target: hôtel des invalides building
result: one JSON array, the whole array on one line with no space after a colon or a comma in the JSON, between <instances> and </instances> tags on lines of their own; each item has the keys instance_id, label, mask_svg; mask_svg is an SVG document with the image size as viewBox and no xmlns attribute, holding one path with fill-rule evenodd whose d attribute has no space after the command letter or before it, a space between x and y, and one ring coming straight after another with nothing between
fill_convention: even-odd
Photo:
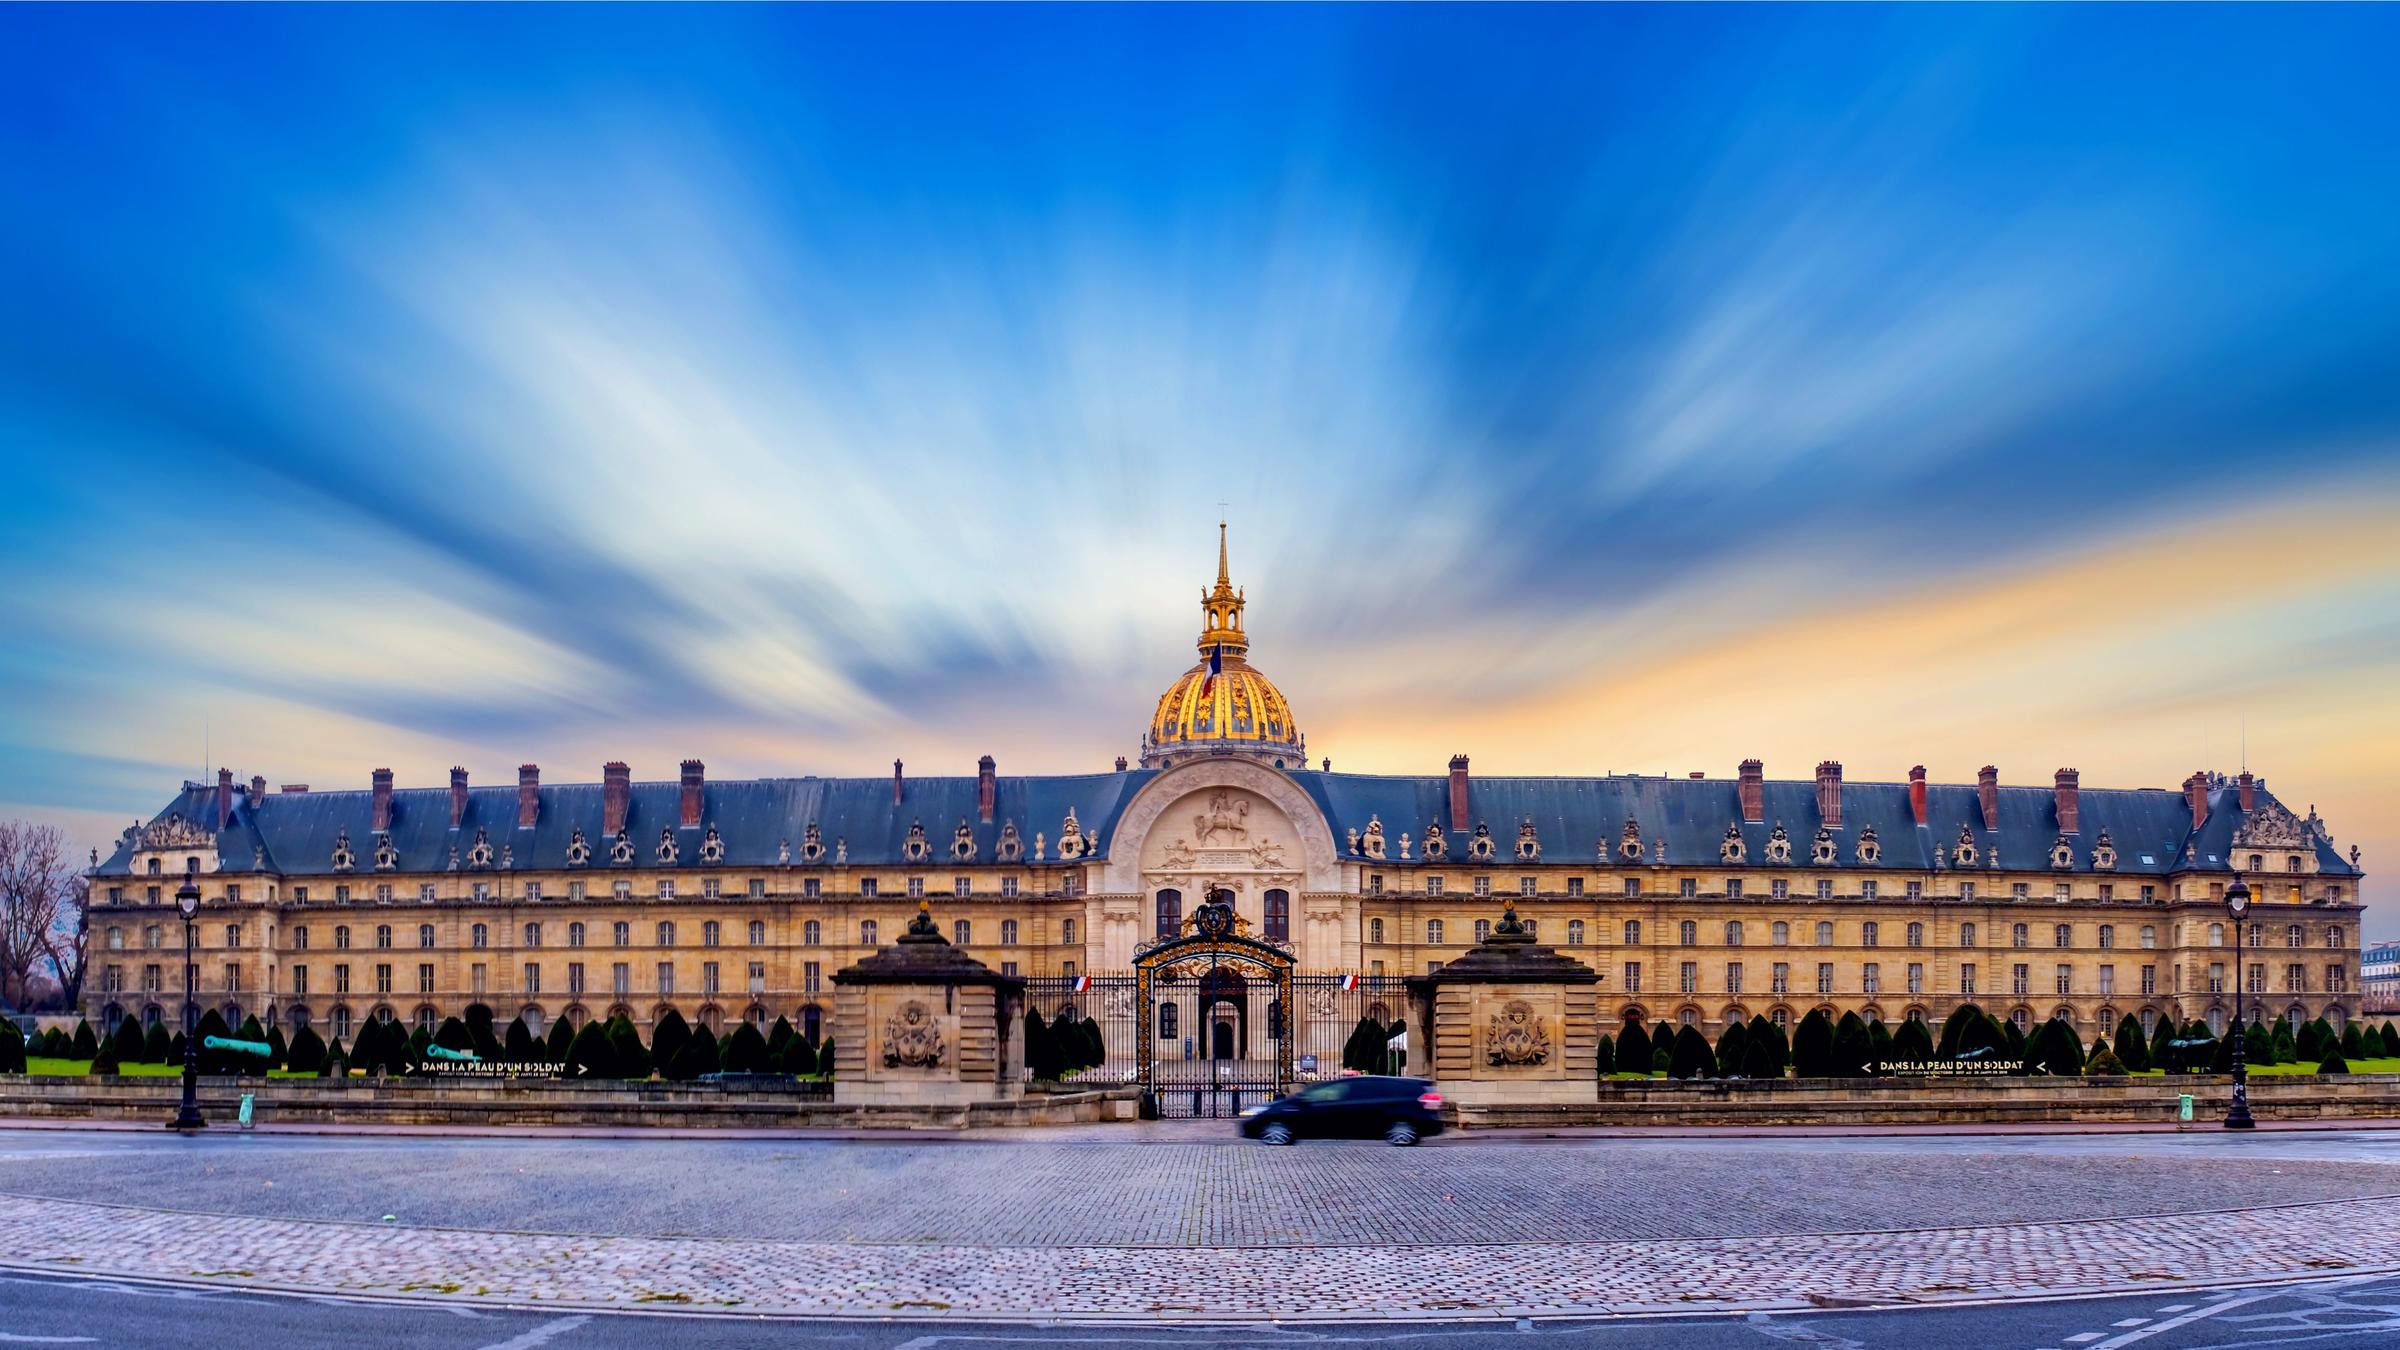
<instances>
[{"instance_id":1,"label":"h\u00f4tel des invalides building","mask_svg":"<svg viewBox=\"0 0 2400 1350\"><path fill-rule=\"evenodd\" d=\"M1463 754L1429 775L1356 775L1312 767L1290 703L1247 657L1243 594L1229 583L1221 538L1219 575L1202 597L1201 657L1160 698L1133 765L1085 775L1002 776L987 755L972 776L711 780L696 759L667 781L638 781L625 763L602 765L600 782L556 783L527 763L514 784L400 787L380 768L352 791L191 782L151 822L129 829L92 878L90 1017L180 1018L176 884L195 858L204 896L197 961L203 1005L346 1035L369 1014L423 1024L480 1005L533 1026L624 1011L644 1027L669 1008L714 1025L784 1016L832 1035L832 974L899 935L927 897L946 935L995 968L1029 977L1119 974L1217 887L1229 889L1249 932L1288 949L1301 972L1418 975L1466 951L1511 898L1541 941L1597 970L1603 1018L1693 1023L1710 1033L1756 1013L1790 1024L1812 1008L1937 1021L1964 1000L2026 1024L2060 1014L2088 1037L2125 1015L2225 1023L2239 981L2247 1012L2344 1020L2359 1009L2360 868L2313 811L2299 817L2253 776L2195 773L2177 789L2087 788L2065 767L2038 786L2005 786L1992 766L1965 784L1849 781L1832 760L1801 780L1769 779L1756 759L1721 777L1505 777L1476 774ZM2223 894L2238 872L2257 895L2238 973Z\"/></svg>"}]
</instances>

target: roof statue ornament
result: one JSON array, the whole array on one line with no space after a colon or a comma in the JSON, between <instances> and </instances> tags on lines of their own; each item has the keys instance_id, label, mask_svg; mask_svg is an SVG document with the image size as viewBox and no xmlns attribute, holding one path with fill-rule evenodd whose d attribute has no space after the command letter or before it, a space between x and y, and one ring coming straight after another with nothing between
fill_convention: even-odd
<instances>
[{"instance_id":1,"label":"roof statue ornament","mask_svg":"<svg viewBox=\"0 0 2400 1350\"><path fill-rule=\"evenodd\" d=\"M1075 810L1071 805L1062 824L1060 839L1058 843L1058 855L1061 860L1074 861L1083 855L1085 844Z\"/></svg>"},{"instance_id":2,"label":"roof statue ornament","mask_svg":"<svg viewBox=\"0 0 2400 1350\"><path fill-rule=\"evenodd\" d=\"M700 856L702 862L710 864L720 863L724 860L725 846L722 838L715 824L711 822L706 828L701 847Z\"/></svg>"},{"instance_id":3,"label":"roof statue ornament","mask_svg":"<svg viewBox=\"0 0 2400 1350\"><path fill-rule=\"evenodd\" d=\"M1865 865L1874 865L1880 862L1880 842L1874 827L1870 825L1864 828L1856 840L1855 853L1858 862Z\"/></svg>"},{"instance_id":4,"label":"roof statue ornament","mask_svg":"<svg viewBox=\"0 0 2400 1350\"><path fill-rule=\"evenodd\" d=\"M1468 844L1469 857L1476 861L1484 861L1492 858L1494 846L1491 839L1488 823L1479 820Z\"/></svg>"},{"instance_id":5,"label":"roof statue ornament","mask_svg":"<svg viewBox=\"0 0 2400 1350\"><path fill-rule=\"evenodd\" d=\"M789 865L792 860L792 850L788 837L779 839L778 860L779 865Z\"/></svg>"},{"instance_id":6,"label":"roof statue ornament","mask_svg":"<svg viewBox=\"0 0 2400 1350\"><path fill-rule=\"evenodd\" d=\"M1429 861L1440 861L1446 857L1446 839L1441 825L1438 821L1427 824L1422 843L1424 858Z\"/></svg>"},{"instance_id":7,"label":"roof statue ornament","mask_svg":"<svg viewBox=\"0 0 2400 1350\"><path fill-rule=\"evenodd\" d=\"M1773 827L1765 849L1765 860L1772 864L1788 864L1791 860L1791 842L1788 832L1782 822L1778 819Z\"/></svg>"},{"instance_id":8,"label":"roof statue ornament","mask_svg":"<svg viewBox=\"0 0 2400 1350\"><path fill-rule=\"evenodd\" d=\"M928 856L929 846L921 819L913 819L902 847L903 857L909 861L922 861Z\"/></svg>"},{"instance_id":9,"label":"roof statue ornament","mask_svg":"<svg viewBox=\"0 0 2400 1350\"><path fill-rule=\"evenodd\" d=\"M1537 829L1531 817L1525 817L1519 827L1516 849L1517 858L1524 861L1538 861L1541 851Z\"/></svg>"},{"instance_id":10,"label":"roof statue ornament","mask_svg":"<svg viewBox=\"0 0 2400 1350\"><path fill-rule=\"evenodd\" d=\"M1971 825L1962 822L1957 842L1951 852L1953 862L1959 866L1972 866L1976 863L1978 854Z\"/></svg>"},{"instance_id":11,"label":"roof statue ornament","mask_svg":"<svg viewBox=\"0 0 2400 1350\"><path fill-rule=\"evenodd\" d=\"M951 855L954 860L963 862L973 860L977 851L977 845L971 828L963 816L955 827L951 851Z\"/></svg>"},{"instance_id":12,"label":"roof statue ornament","mask_svg":"<svg viewBox=\"0 0 2400 1350\"><path fill-rule=\"evenodd\" d=\"M513 843L504 843L501 852L500 867L504 870L513 870L514 866L513 853Z\"/></svg>"},{"instance_id":13,"label":"roof statue ornament","mask_svg":"<svg viewBox=\"0 0 2400 1350\"><path fill-rule=\"evenodd\" d=\"M801 857L805 862L814 863L823 859L825 853L820 827L815 820L810 820L805 826ZM785 860L788 861L788 841Z\"/></svg>"},{"instance_id":14,"label":"roof statue ornament","mask_svg":"<svg viewBox=\"0 0 2400 1350\"><path fill-rule=\"evenodd\" d=\"M674 864L679 858L679 847L671 827L662 827L659 842L655 850L656 859L663 864Z\"/></svg>"},{"instance_id":15,"label":"roof statue ornament","mask_svg":"<svg viewBox=\"0 0 2400 1350\"><path fill-rule=\"evenodd\" d=\"M634 847L626 830L620 829L611 844L610 857L613 865L628 866L634 861Z\"/></svg>"},{"instance_id":16,"label":"roof statue ornament","mask_svg":"<svg viewBox=\"0 0 2400 1350\"><path fill-rule=\"evenodd\" d=\"M574 829L566 854L567 863L571 867L579 867L588 863L591 851L582 829L578 826Z\"/></svg>"},{"instance_id":17,"label":"roof statue ornament","mask_svg":"<svg viewBox=\"0 0 2400 1350\"><path fill-rule=\"evenodd\" d=\"M2073 844L2062 832L2054 841L2050 850L2050 864L2054 869L2063 870L2072 869L2075 861Z\"/></svg>"},{"instance_id":18,"label":"roof statue ornament","mask_svg":"<svg viewBox=\"0 0 2400 1350\"><path fill-rule=\"evenodd\" d=\"M1409 861L1413 860L1411 855L1412 841L1409 833L1404 830L1399 837L1398 844L1399 849L1398 858L1402 861Z\"/></svg>"},{"instance_id":19,"label":"roof statue ornament","mask_svg":"<svg viewBox=\"0 0 2400 1350\"><path fill-rule=\"evenodd\" d=\"M1816 830L1812 840L1811 858L1814 864L1820 866L1831 865L1836 859L1836 848L1829 828L1821 824Z\"/></svg>"},{"instance_id":20,"label":"roof statue ornament","mask_svg":"<svg viewBox=\"0 0 2400 1350\"><path fill-rule=\"evenodd\" d=\"M494 855L485 828L479 825L468 856L470 868L485 869L492 865Z\"/></svg>"},{"instance_id":21,"label":"roof statue ornament","mask_svg":"<svg viewBox=\"0 0 2400 1350\"><path fill-rule=\"evenodd\" d=\"M356 858L351 846L347 830L344 826L338 831L331 857L332 869L338 873L353 871Z\"/></svg>"},{"instance_id":22,"label":"roof statue ornament","mask_svg":"<svg viewBox=\"0 0 2400 1350\"><path fill-rule=\"evenodd\" d=\"M1640 828L1637 820L1629 815L1626 819L1621 831L1619 851L1624 860L1631 862L1639 862L1642 856L1642 841Z\"/></svg>"},{"instance_id":23,"label":"roof statue ornament","mask_svg":"<svg viewBox=\"0 0 2400 1350\"><path fill-rule=\"evenodd\" d=\"M998 860L1005 863L1014 863L1022 860L1024 848L1020 834L1012 819L1004 821L997 849Z\"/></svg>"},{"instance_id":24,"label":"roof statue ornament","mask_svg":"<svg viewBox=\"0 0 2400 1350\"><path fill-rule=\"evenodd\" d=\"M1746 860L1746 843L1742 835L1738 822L1729 822L1720 843L1720 860L1729 863L1740 863Z\"/></svg>"},{"instance_id":25,"label":"roof statue ornament","mask_svg":"<svg viewBox=\"0 0 2400 1350\"><path fill-rule=\"evenodd\" d=\"M2099 834L2092 852L2092 866L2097 870L2113 870L2117 864L2117 852L2114 847L2109 831L2104 828Z\"/></svg>"},{"instance_id":26,"label":"roof statue ornament","mask_svg":"<svg viewBox=\"0 0 2400 1350\"><path fill-rule=\"evenodd\" d=\"M837 865L847 863L848 859L846 836L837 836L835 847L835 861Z\"/></svg>"},{"instance_id":27,"label":"roof statue ornament","mask_svg":"<svg viewBox=\"0 0 2400 1350\"><path fill-rule=\"evenodd\" d=\"M1037 862L1046 861L1047 846L1045 832L1037 831L1034 844L1033 859Z\"/></svg>"},{"instance_id":28,"label":"roof statue ornament","mask_svg":"<svg viewBox=\"0 0 2400 1350\"><path fill-rule=\"evenodd\" d=\"M374 869L379 872L393 871L397 869L399 861L398 851L390 836L389 831L378 832L374 856Z\"/></svg>"},{"instance_id":29,"label":"roof statue ornament","mask_svg":"<svg viewBox=\"0 0 2400 1350\"><path fill-rule=\"evenodd\" d=\"M1372 860L1384 860L1386 856L1386 843L1384 831L1378 816L1371 813L1369 823L1360 840L1361 850L1366 857Z\"/></svg>"}]
</instances>

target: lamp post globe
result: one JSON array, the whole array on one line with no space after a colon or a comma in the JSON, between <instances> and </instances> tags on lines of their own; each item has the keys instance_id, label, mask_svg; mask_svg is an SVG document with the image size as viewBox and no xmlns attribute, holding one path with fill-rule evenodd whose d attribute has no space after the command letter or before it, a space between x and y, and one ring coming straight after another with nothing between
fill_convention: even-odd
<instances>
[{"instance_id":1,"label":"lamp post globe","mask_svg":"<svg viewBox=\"0 0 2400 1350\"><path fill-rule=\"evenodd\" d=\"M2246 1045L2241 1001L2244 995L2243 921L2251 905L2251 892L2238 873L2224 895L2228 911L2234 922L2236 954L2234 987L2235 991L2234 1019L2231 1025L2233 1096L2223 1127L2227 1129L2251 1129L2256 1127L2247 1102L2245 1053Z\"/></svg>"},{"instance_id":2,"label":"lamp post globe","mask_svg":"<svg viewBox=\"0 0 2400 1350\"><path fill-rule=\"evenodd\" d=\"M193 963L194 927L201 897L197 881L197 859L191 859L175 895L176 907L185 927L184 962L186 989L184 1012L184 1058L180 1107L168 1127L180 1131L203 1129L206 1123L197 1106L197 1055L196 968Z\"/></svg>"}]
</instances>

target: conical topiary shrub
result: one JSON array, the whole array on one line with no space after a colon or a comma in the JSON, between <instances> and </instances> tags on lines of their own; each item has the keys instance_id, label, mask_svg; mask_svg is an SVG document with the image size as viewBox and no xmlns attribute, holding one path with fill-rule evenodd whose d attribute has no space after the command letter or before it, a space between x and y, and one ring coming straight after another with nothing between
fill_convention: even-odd
<instances>
[{"instance_id":1,"label":"conical topiary shrub","mask_svg":"<svg viewBox=\"0 0 2400 1350\"><path fill-rule=\"evenodd\" d=\"M654 1023L650 1044L651 1057L663 1076L668 1076L668 1069L677 1059L685 1043L693 1034L692 1029L678 1011L669 1008Z\"/></svg>"},{"instance_id":2,"label":"conical topiary shrub","mask_svg":"<svg viewBox=\"0 0 2400 1350\"><path fill-rule=\"evenodd\" d=\"M1729 1077L1739 1076L1746 1051L1747 1029L1744 1023L1737 1019L1731 1021L1720 1036L1714 1053L1719 1074Z\"/></svg>"},{"instance_id":3,"label":"conical topiary shrub","mask_svg":"<svg viewBox=\"0 0 2400 1350\"><path fill-rule=\"evenodd\" d=\"M1596 1049L1596 1077L1604 1081L1615 1072L1615 1039L1611 1036L1604 1034L1599 1037Z\"/></svg>"},{"instance_id":4,"label":"conical topiary shrub","mask_svg":"<svg viewBox=\"0 0 2400 1350\"><path fill-rule=\"evenodd\" d=\"M1673 1042L1669 1071L1672 1077L1685 1080L1715 1076L1717 1069L1715 1056L1706 1039L1695 1027L1687 1025L1679 1029Z\"/></svg>"},{"instance_id":5,"label":"conical topiary shrub","mask_svg":"<svg viewBox=\"0 0 2400 1350\"><path fill-rule=\"evenodd\" d=\"M1104 1066L1107 1056L1107 1049L1104 1034L1095 1019L1087 1016L1079 1023L1086 1045L1086 1069L1094 1069Z\"/></svg>"},{"instance_id":6,"label":"conical topiary shrub","mask_svg":"<svg viewBox=\"0 0 2400 1350\"><path fill-rule=\"evenodd\" d=\"M2351 1022L2344 1027L2339 1039L2340 1051L2345 1058L2363 1058L2366 1052L2359 1026L2356 1022Z\"/></svg>"},{"instance_id":7,"label":"conical topiary shrub","mask_svg":"<svg viewBox=\"0 0 2400 1350\"><path fill-rule=\"evenodd\" d=\"M1917 1063L1935 1059L1934 1046L1925 1022L1913 1018L1902 1021L1899 1029L1892 1037L1888 1058L1903 1063Z\"/></svg>"},{"instance_id":8,"label":"conical topiary shrub","mask_svg":"<svg viewBox=\"0 0 2400 1350\"><path fill-rule=\"evenodd\" d=\"M121 1068L115 1038L99 1043L87 1072L96 1076L116 1076Z\"/></svg>"},{"instance_id":9,"label":"conical topiary shrub","mask_svg":"<svg viewBox=\"0 0 2400 1350\"><path fill-rule=\"evenodd\" d=\"M2111 1048L2115 1057L2127 1072L2137 1072L2151 1068L2148 1040L2142 1034L2139 1023L2129 1012L2121 1018L2116 1028Z\"/></svg>"},{"instance_id":10,"label":"conical topiary shrub","mask_svg":"<svg viewBox=\"0 0 2400 1350\"><path fill-rule=\"evenodd\" d=\"M512 1019L503 1033L500 1055L505 1062L516 1064L530 1064L539 1062L539 1042L532 1034L522 1015Z\"/></svg>"},{"instance_id":11,"label":"conical topiary shrub","mask_svg":"<svg viewBox=\"0 0 2400 1350\"><path fill-rule=\"evenodd\" d=\"M465 1053L474 1053L474 1038L466 1023L454 1016L443 1019L429 1044L440 1046L444 1049Z\"/></svg>"},{"instance_id":12,"label":"conical topiary shrub","mask_svg":"<svg viewBox=\"0 0 2400 1350\"><path fill-rule=\"evenodd\" d=\"M1048 1022L1035 1009L1028 1005L1021 1026L1024 1039L1024 1055L1030 1076L1037 1081L1055 1081L1060 1075L1059 1058L1053 1045Z\"/></svg>"},{"instance_id":13,"label":"conical topiary shrub","mask_svg":"<svg viewBox=\"0 0 2400 1350\"><path fill-rule=\"evenodd\" d=\"M662 1072L676 1081L690 1082L706 1074L720 1072L721 1065L715 1038L703 1025L695 1030L679 1044L672 1061Z\"/></svg>"},{"instance_id":14,"label":"conical topiary shrub","mask_svg":"<svg viewBox=\"0 0 2400 1350\"><path fill-rule=\"evenodd\" d=\"M723 1071L731 1073L765 1073L770 1067L765 1038L754 1024L746 1020L737 1023L734 1030L721 1048L720 1063Z\"/></svg>"},{"instance_id":15,"label":"conical topiary shrub","mask_svg":"<svg viewBox=\"0 0 2400 1350\"><path fill-rule=\"evenodd\" d=\"M779 1063L780 1071L802 1077L814 1075L818 1069L816 1050L805 1037L795 1034L786 1041Z\"/></svg>"},{"instance_id":16,"label":"conical topiary shrub","mask_svg":"<svg viewBox=\"0 0 2400 1350\"><path fill-rule=\"evenodd\" d=\"M602 1022L596 1019L587 1019L572 1035L567 1052L562 1062L566 1077L573 1079L603 1079L618 1076L613 1044Z\"/></svg>"},{"instance_id":17,"label":"conical topiary shrub","mask_svg":"<svg viewBox=\"0 0 2400 1350\"><path fill-rule=\"evenodd\" d=\"M768 1053L771 1062L778 1065L783 1063L789 1042L796 1033L787 1017L779 1015L768 1032L766 1040Z\"/></svg>"},{"instance_id":18,"label":"conical topiary shrub","mask_svg":"<svg viewBox=\"0 0 2400 1350\"><path fill-rule=\"evenodd\" d=\"M26 1045L21 1031L13 1019L0 1018L0 1074L25 1074L27 1070L27 1060Z\"/></svg>"},{"instance_id":19,"label":"conical topiary shrub","mask_svg":"<svg viewBox=\"0 0 2400 1350\"><path fill-rule=\"evenodd\" d=\"M266 1057L244 1054L229 1054L227 1062L229 1070L248 1077L264 1077L274 1062L274 1044L254 1014L246 1016L234 1034L235 1038L247 1043L263 1043L268 1045L269 1053Z\"/></svg>"},{"instance_id":20,"label":"conical topiary shrub","mask_svg":"<svg viewBox=\"0 0 2400 1350\"><path fill-rule=\"evenodd\" d=\"M98 1039L88 1021L79 1020L72 1039L72 1048L68 1057L81 1060L88 1060L96 1057L98 1050Z\"/></svg>"},{"instance_id":21,"label":"conical topiary shrub","mask_svg":"<svg viewBox=\"0 0 2400 1350\"><path fill-rule=\"evenodd\" d=\"M203 1013L198 1024L196 1039L199 1046L198 1070L202 1075L219 1076L237 1071L234 1052L210 1049L207 1044L209 1038L231 1039L232 1031L218 1009L210 1008Z\"/></svg>"},{"instance_id":22,"label":"conical topiary shrub","mask_svg":"<svg viewBox=\"0 0 2400 1350\"><path fill-rule=\"evenodd\" d=\"M312 1027L303 1026L293 1037L286 1058L286 1068L293 1073L318 1073L324 1065L326 1046Z\"/></svg>"},{"instance_id":23,"label":"conical topiary shrub","mask_svg":"<svg viewBox=\"0 0 2400 1350\"><path fill-rule=\"evenodd\" d=\"M1793 1076L1801 1078L1820 1078L1834 1076L1834 1026L1821 1009L1812 1009L1801 1021L1792 1038Z\"/></svg>"},{"instance_id":24,"label":"conical topiary shrub","mask_svg":"<svg viewBox=\"0 0 2400 1350\"><path fill-rule=\"evenodd\" d=\"M563 1065L566 1061L571 1045L576 1035L576 1029L568 1017L562 1016L553 1020L545 1039L547 1053L545 1057L550 1063Z\"/></svg>"},{"instance_id":25,"label":"conical topiary shrub","mask_svg":"<svg viewBox=\"0 0 2400 1350\"><path fill-rule=\"evenodd\" d=\"M1865 1023L1869 1050L1863 1070L1870 1075L1879 1075L1883 1073L1882 1065L1892 1058L1892 1035L1886 1023L1879 1019Z\"/></svg>"},{"instance_id":26,"label":"conical topiary shrub","mask_svg":"<svg viewBox=\"0 0 2400 1350\"><path fill-rule=\"evenodd\" d=\"M625 1013L620 1013L608 1020L603 1032L610 1042L612 1062L616 1077L637 1081L649 1079L655 1066L655 1060Z\"/></svg>"},{"instance_id":27,"label":"conical topiary shrub","mask_svg":"<svg viewBox=\"0 0 2400 1350\"><path fill-rule=\"evenodd\" d=\"M1625 1026L1616 1044L1616 1072L1648 1074L1653 1056L1650 1038L1639 1022L1629 1022Z\"/></svg>"},{"instance_id":28,"label":"conical topiary shrub","mask_svg":"<svg viewBox=\"0 0 2400 1350\"><path fill-rule=\"evenodd\" d=\"M277 1069L288 1068L289 1045L280 1025L268 1027L267 1041L270 1047L270 1067Z\"/></svg>"},{"instance_id":29,"label":"conical topiary shrub","mask_svg":"<svg viewBox=\"0 0 2400 1350\"><path fill-rule=\"evenodd\" d=\"M2124 1064L2110 1048L2103 1048L2088 1059L2083 1066L2083 1076L2095 1077L2124 1076L2126 1072Z\"/></svg>"},{"instance_id":30,"label":"conical topiary shrub","mask_svg":"<svg viewBox=\"0 0 2400 1350\"><path fill-rule=\"evenodd\" d=\"M2345 1075L2351 1073L2348 1064L2338 1048L2329 1051L2318 1067L2318 1073L2324 1075L2340 1074Z\"/></svg>"},{"instance_id":31,"label":"conical topiary shrub","mask_svg":"<svg viewBox=\"0 0 2400 1350\"><path fill-rule=\"evenodd\" d=\"M830 1080L835 1076L837 1066L835 1056L835 1038L827 1035L818 1050L818 1070L821 1076Z\"/></svg>"},{"instance_id":32,"label":"conical topiary shrub","mask_svg":"<svg viewBox=\"0 0 2400 1350\"><path fill-rule=\"evenodd\" d=\"M116 1038L120 1063L167 1063L171 1046L171 1035L163 1020L152 1024L146 1029L129 1017L121 1023Z\"/></svg>"},{"instance_id":33,"label":"conical topiary shrub","mask_svg":"<svg viewBox=\"0 0 2400 1350\"><path fill-rule=\"evenodd\" d=\"M346 1050L338 1033L327 1046L318 1070L320 1076L331 1077L337 1074L346 1074L348 1070L350 1052Z\"/></svg>"},{"instance_id":34,"label":"conical topiary shrub","mask_svg":"<svg viewBox=\"0 0 2400 1350\"><path fill-rule=\"evenodd\" d=\"M1831 1053L1831 1077L1864 1077L1871 1050L1871 1045L1865 1022L1854 1012L1845 1012L1836 1025Z\"/></svg>"}]
</instances>

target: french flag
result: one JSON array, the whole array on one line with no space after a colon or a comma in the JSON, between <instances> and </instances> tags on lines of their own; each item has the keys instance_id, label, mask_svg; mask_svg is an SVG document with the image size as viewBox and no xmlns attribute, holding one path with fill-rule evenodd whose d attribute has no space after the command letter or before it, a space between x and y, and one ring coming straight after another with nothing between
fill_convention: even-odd
<instances>
[{"instance_id":1,"label":"french flag","mask_svg":"<svg viewBox=\"0 0 2400 1350\"><path fill-rule=\"evenodd\" d=\"M1339 977L1339 988L1345 992L1356 991L1360 978L1354 974L1346 974Z\"/></svg>"},{"instance_id":2,"label":"french flag","mask_svg":"<svg viewBox=\"0 0 2400 1350\"><path fill-rule=\"evenodd\" d=\"M1087 975L1080 975L1073 978L1072 986L1073 992L1080 994L1088 992L1091 986L1091 977Z\"/></svg>"},{"instance_id":3,"label":"french flag","mask_svg":"<svg viewBox=\"0 0 2400 1350\"><path fill-rule=\"evenodd\" d=\"M1200 695L1203 699L1208 697L1213 687L1214 680L1221 672L1221 646L1212 645L1209 652L1208 675L1204 680Z\"/></svg>"}]
</instances>

